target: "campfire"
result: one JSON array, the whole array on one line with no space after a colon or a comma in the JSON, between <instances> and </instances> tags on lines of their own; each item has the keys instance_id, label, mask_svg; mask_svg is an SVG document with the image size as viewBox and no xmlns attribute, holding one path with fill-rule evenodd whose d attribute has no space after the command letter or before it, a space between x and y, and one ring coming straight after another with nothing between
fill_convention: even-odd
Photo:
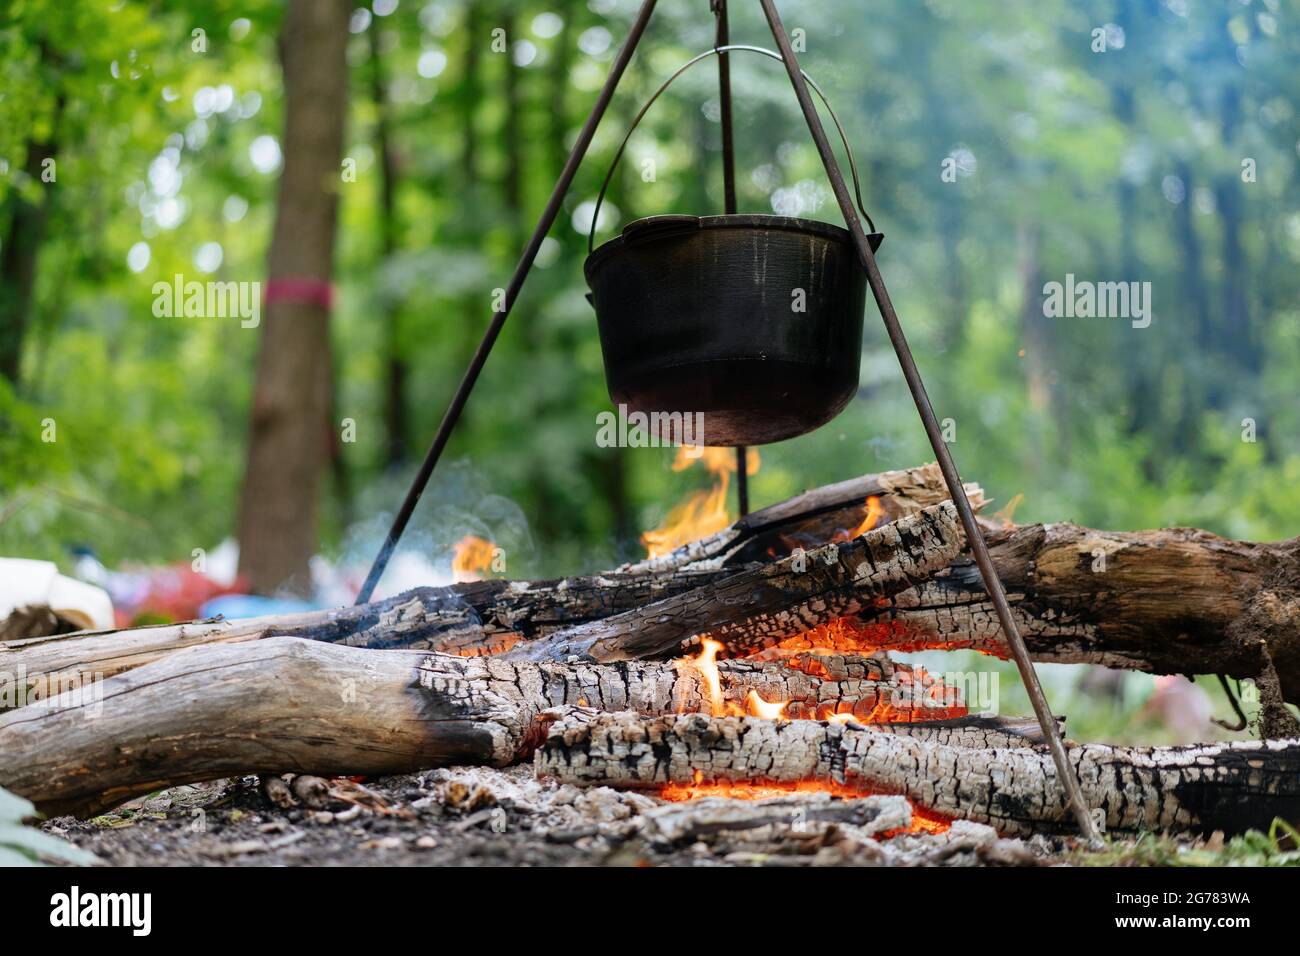
<instances>
[{"instance_id":1,"label":"campfire","mask_svg":"<svg viewBox=\"0 0 1300 956\"><path fill-rule=\"evenodd\" d=\"M1008 859L1026 852L1015 838L1076 833L1037 721L973 713L971 693L895 656L906 650L971 648L1002 658L1008 653L934 465L820 487L730 523L695 526L703 536L662 549L684 532L664 529L645 560L600 574L549 581L475 580L413 591L369 605L280 618L49 637L0 646L0 667L39 683L57 674L66 688L91 671L108 677L105 694L86 700L70 691L0 715L6 755L0 782L48 812L94 813L161 786L244 773L384 774L442 767L477 768L482 786L516 788L526 767L550 813L572 814L572 790L614 794L620 829L653 841L742 841L746 847L822 847L877 859L917 840L975 842ZM1279 580L1265 569L1293 561L1292 546L1231 542L1197 531L1107 532L1068 526L990 524L985 531L1035 659L1258 677L1267 739L1180 747L1069 746L1090 806L1109 831L1235 832L1300 815L1300 740L1281 701L1295 692L1293 664L1269 628L1244 645L1258 601L1277 604ZM485 538L464 538L455 551L457 575L487 576L494 548ZM726 485L726 465L704 458L715 488ZM1109 554L1105 577L1090 570L1098 547ZM97 701L102 713L88 722L68 717ZM484 783L489 768L512 768L510 777ZM982 508L982 491L972 484L967 495Z\"/></svg>"},{"instance_id":2,"label":"campfire","mask_svg":"<svg viewBox=\"0 0 1300 956\"><path fill-rule=\"evenodd\" d=\"M700 461L713 479L711 489L692 492L670 511L663 526L646 532L641 537L650 559L667 555L677 548L720 531L730 524L727 505L730 477L736 470L737 464L734 450L728 448L679 446L671 468L675 472L685 471ZM757 472L762 464L757 449L749 449L747 453L747 471L751 475Z\"/></svg>"},{"instance_id":3,"label":"campfire","mask_svg":"<svg viewBox=\"0 0 1300 956\"><path fill-rule=\"evenodd\" d=\"M481 580L481 575L490 568L497 548L492 542L475 535L466 535L459 540L454 547L452 561L453 580L463 583Z\"/></svg>"}]
</instances>

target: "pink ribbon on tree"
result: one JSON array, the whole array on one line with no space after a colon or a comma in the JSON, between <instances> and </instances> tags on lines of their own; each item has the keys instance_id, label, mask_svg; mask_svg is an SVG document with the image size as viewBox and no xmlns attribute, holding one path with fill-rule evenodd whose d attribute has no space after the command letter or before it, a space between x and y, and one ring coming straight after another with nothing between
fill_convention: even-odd
<instances>
[{"instance_id":1,"label":"pink ribbon on tree","mask_svg":"<svg viewBox=\"0 0 1300 956\"><path fill-rule=\"evenodd\" d=\"M327 310L332 310L334 301L334 287L329 281L307 277L279 277L267 280L264 299L267 305L277 301L311 304L317 305Z\"/></svg>"}]
</instances>

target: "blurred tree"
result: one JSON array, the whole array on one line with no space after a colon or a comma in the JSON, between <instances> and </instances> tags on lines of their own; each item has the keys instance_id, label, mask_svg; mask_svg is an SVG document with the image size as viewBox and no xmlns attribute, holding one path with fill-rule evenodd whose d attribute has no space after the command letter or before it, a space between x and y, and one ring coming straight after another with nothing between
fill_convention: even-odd
<instances>
[{"instance_id":1,"label":"blurred tree","mask_svg":"<svg viewBox=\"0 0 1300 956\"><path fill-rule=\"evenodd\" d=\"M265 318L257 367L248 455L240 512L240 569L256 593L272 593L280 589L311 593L309 560L318 548L317 498L320 475L336 426L330 419L332 379L329 325L336 218L346 104L347 68L345 54L350 5L344 0L291 0L280 37L285 96L284 167L279 186L275 229L270 247Z\"/></svg>"},{"instance_id":2,"label":"blurred tree","mask_svg":"<svg viewBox=\"0 0 1300 956\"><path fill-rule=\"evenodd\" d=\"M52 199L43 185L54 181L58 123L63 111L64 97L60 92L56 96L52 116L47 127L34 129L26 144L26 160L23 172L28 189L11 191L7 201L9 208L0 213L0 222L8 221L6 233L0 242L0 375L17 385L25 338L29 323L37 267L38 251L44 237L48 208ZM38 73L54 73L53 54L48 43L43 39L36 45L39 52L36 67Z\"/></svg>"}]
</instances>

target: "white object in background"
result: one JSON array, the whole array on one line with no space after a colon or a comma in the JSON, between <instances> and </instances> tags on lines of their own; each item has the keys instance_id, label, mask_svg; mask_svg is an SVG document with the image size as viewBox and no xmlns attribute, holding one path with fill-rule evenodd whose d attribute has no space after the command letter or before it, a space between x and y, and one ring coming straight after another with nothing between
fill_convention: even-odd
<instances>
[{"instance_id":1,"label":"white object in background","mask_svg":"<svg viewBox=\"0 0 1300 956\"><path fill-rule=\"evenodd\" d=\"M113 606L109 595L102 588L61 575L53 562L24 559L0 558L0 620L7 618L17 609L31 606L48 608L59 617L84 630L109 629L114 626Z\"/></svg>"}]
</instances>

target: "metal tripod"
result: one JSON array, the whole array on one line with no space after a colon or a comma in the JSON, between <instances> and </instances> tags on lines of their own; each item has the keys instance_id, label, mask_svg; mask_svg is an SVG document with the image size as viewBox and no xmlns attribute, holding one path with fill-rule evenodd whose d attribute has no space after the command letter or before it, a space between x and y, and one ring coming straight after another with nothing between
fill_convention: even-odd
<instances>
[{"instance_id":1,"label":"metal tripod","mask_svg":"<svg viewBox=\"0 0 1300 956\"><path fill-rule=\"evenodd\" d=\"M1041 686L941 430L838 163L817 112L788 35L773 0L759 1L851 236L887 332L965 532L970 547L1052 755L1059 779L1085 839L1094 844L1100 839ZM552 226L598 126L651 18L658 0L644 0L617 55L508 284L502 306L491 319L359 593L356 604L368 602L426 486L530 270L541 245ZM734 204L734 169L731 150L729 72L726 53L719 53L726 186L729 202ZM718 21L719 47L727 38L726 0L709 0ZM744 481L744 451L738 450L739 483Z\"/></svg>"}]
</instances>

